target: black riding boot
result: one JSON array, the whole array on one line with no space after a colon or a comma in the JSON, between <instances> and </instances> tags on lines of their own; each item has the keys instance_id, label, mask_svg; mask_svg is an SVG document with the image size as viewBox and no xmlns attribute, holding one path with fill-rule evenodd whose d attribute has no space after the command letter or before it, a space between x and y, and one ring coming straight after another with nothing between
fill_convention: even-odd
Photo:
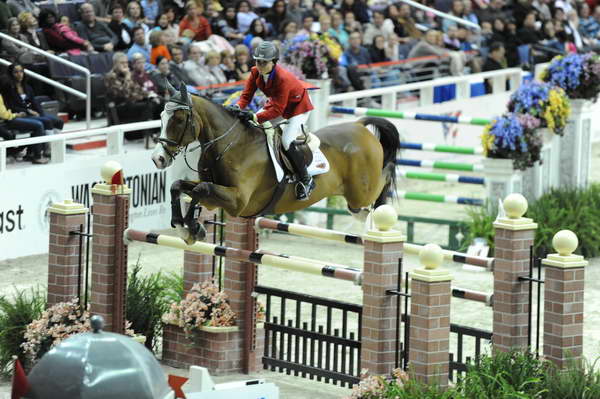
<instances>
[{"instance_id":1,"label":"black riding boot","mask_svg":"<svg viewBox=\"0 0 600 399\"><path fill-rule=\"evenodd\" d=\"M289 148L286 152L291 162L299 181L296 187L296 196L298 200L307 200L315 186L315 183L312 177L308 174L306 166L304 162L304 157L300 150L296 147L295 143L291 143Z\"/></svg>"}]
</instances>

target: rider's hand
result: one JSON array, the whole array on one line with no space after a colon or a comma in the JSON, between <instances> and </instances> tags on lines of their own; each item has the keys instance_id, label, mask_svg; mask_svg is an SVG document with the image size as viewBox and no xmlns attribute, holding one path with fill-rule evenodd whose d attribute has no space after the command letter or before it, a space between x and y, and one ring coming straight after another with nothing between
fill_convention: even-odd
<instances>
[{"instance_id":1,"label":"rider's hand","mask_svg":"<svg viewBox=\"0 0 600 399\"><path fill-rule=\"evenodd\" d=\"M228 111L236 113L237 113L242 110L241 109L238 104L233 104L225 107Z\"/></svg>"}]
</instances>

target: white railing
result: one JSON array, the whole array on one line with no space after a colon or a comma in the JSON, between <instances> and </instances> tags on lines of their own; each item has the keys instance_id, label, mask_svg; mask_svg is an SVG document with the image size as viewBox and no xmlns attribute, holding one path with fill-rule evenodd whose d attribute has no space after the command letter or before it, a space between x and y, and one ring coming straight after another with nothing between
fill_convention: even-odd
<instances>
[{"instance_id":1,"label":"white railing","mask_svg":"<svg viewBox=\"0 0 600 399\"><path fill-rule=\"evenodd\" d=\"M434 96L434 88L438 86L456 84L456 99L463 99L470 98L470 87L471 83L487 79L491 79L492 94L494 94L506 91L506 81L510 81L510 89L514 90L521 85L522 78L524 73L520 68L509 68L500 70L479 73L461 76L455 76L438 78L431 80L387 87L335 94L329 96L328 103L323 105L328 107L330 103L342 102L344 107L356 107L358 99L378 96L382 96L382 109L391 110L396 110L396 94L411 91L419 91L419 105L424 106L433 104Z\"/></svg>"},{"instance_id":2,"label":"white railing","mask_svg":"<svg viewBox=\"0 0 600 399\"><path fill-rule=\"evenodd\" d=\"M91 121L91 75L90 70L77 64L26 43L6 34L0 32L0 39L4 39L13 42L19 46L24 47L34 52L42 55L57 62L68 66L83 73L86 78L86 93L83 93L60 83L29 70L25 70L25 73L50 85L72 94L78 97L86 100L86 126L89 130ZM11 64L8 60L0 59L0 63L7 65Z\"/></svg>"},{"instance_id":3,"label":"white railing","mask_svg":"<svg viewBox=\"0 0 600 399\"><path fill-rule=\"evenodd\" d=\"M69 133L50 135L38 137L5 141L0 141L0 175L6 171L7 152L6 148L26 146L43 143L50 143L51 155L51 163L62 163L65 161L67 140L103 135L106 136L107 143L106 150L106 155L118 155L124 153L124 133L126 132L156 128L161 126L161 120L131 123Z\"/></svg>"}]
</instances>

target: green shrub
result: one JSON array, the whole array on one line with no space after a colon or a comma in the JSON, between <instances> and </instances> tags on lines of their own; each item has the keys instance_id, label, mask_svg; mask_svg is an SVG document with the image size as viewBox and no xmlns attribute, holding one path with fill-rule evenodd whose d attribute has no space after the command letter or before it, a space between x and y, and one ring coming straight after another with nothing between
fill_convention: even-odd
<instances>
[{"instance_id":1,"label":"green shrub","mask_svg":"<svg viewBox=\"0 0 600 399\"><path fill-rule=\"evenodd\" d=\"M131 322L131 327L135 332L146 336L145 346L151 350L156 349L157 343L157 338L162 332L162 326L161 319L163 314L168 310L170 303L172 303L173 289L166 281L174 281L174 276L166 277L159 272L145 276L141 276L141 267L139 258L129 277L127 289L126 310L126 319Z\"/></svg>"},{"instance_id":2,"label":"green shrub","mask_svg":"<svg viewBox=\"0 0 600 399\"><path fill-rule=\"evenodd\" d=\"M15 292L11 298L4 297L0 297L0 374L4 376L8 376L12 374L12 357L16 355L27 370L30 366L29 361L20 345L25 342L24 335L25 330L28 324L39 318L46 306L46 294L42 291L38 289L32 289L29 291L15 289Z\"/></svg>"},{"instance_id":3,"label":"green shrub","mask_svg":"<svg viewBox=\"0 0 600 399\"><path fill-rule=\"evenodd\" d=\"M545 384L547 391L543 398L547 399L591 399L600 398L600 372L596 369L595 364L591 365L587 362L570 361L566 370L560 371L553 366L549 367L545 377Z\"/></svg>"},{"instance_id":4,"label":"green shrub","mask_svg":"<svg viewBox=\"0 0 600 399\"><path fill-rule=\"evenodd\" d=\"M494 244L494 231L493 222L495 221L497 213L497 206L489 206L486 202L485 206L477 207L471 207L467 208L467 214L470 219L466 222L467 226L467 233L461 244L459 251L464 252L467 250L468 246L472 244L475 238L484 238L490 248L490 256L492 256L495 245Z\"/></svg>"},{"instance_id":5,"label":"green shrub","mask_svg":"<svg viewBox=\"0 0 600 399\"><path fill-rule=\"evenodd\" d=\"M544 391L541 383L544 379L545 369L542 361L536 359L534 355L528 352L513 351L507 353L499 352L491 356L482 356L479 362L468 366L468 371L456 388L461 391L465 398L472 399L522 398L541 398Z\"/></svg>"},{"instance_id":6,"label":"green shrub","mask_svg":"<svg viewBox=\"0 0 600 399\"><path fill-rule=\"evenodd\" d=\"M538 254L542 256L549 252L553 252L551 244L554 234L560 230L569 229L576 233L579 239L579 246L577 252L586 257L594 257L600 255L600 184L595 183L584 189L564 188L551 190L529 206L526 216L532 218L538 225L535 240L535 245L539 250Z\"/></svg>"}]
</instances>

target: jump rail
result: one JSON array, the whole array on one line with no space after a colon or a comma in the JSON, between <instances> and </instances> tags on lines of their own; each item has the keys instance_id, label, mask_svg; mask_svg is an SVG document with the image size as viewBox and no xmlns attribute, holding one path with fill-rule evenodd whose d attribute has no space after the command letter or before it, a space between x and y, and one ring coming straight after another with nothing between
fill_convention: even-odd
<instances>
[{"instance_id":1,"label":"jump rail","mask_svg":"<svg viewBox=\"0 0 600 399\"><path fill-rule=\"evenodd\" d=\"M399 170L397 173L401 176L408 179L428 180L433 181L442 181L456 183L461 183L483 185L485 184L485 179L482 177L466 176L454 174L431 173L429 172L414 172L403 170Z\"/></svg>"},{"instance_id":2,"label":"jump rail","mask_svg":"<svg viewBox=\"0 0 600 399\"><path fill-rule=\"evenodd\" d=\"M458 124L462 124L484 126L490 124L491 120L483 118L478 118L466 116L453 117L453 116L429 114L422 114L413 112L403 111L384 110L360 107L353 108L333 106L329 108L332 113L347 114L358 116L371 116L392 118L399 119L416 120L437 122Z\"/></svg>"},{"instance_id":3,"label":"jump rail","mask_svg":"<svg viewBox=\"0 0 600 399\"><path fill-rule=\"evenodd\" d=\"M461 288L453 287L452 290L452 297L459 298L472 301L484 303L487 306L493 306L493 294L472 290L465 289Z\"/></svg>"},{"instance_id":4,"label":"jump rail","mask_svg":"<svg viewBox=\"0 0 600 399\"><path fill-rule=\"evenodd\" d=\"M354 234L320 228L292 223L286 223L271 219L260 217L255 220L255 228L258 230L263 229L284 232L299 236L335 241L362 246L363 241L361 236ZM453 251L443 250L444 258L459 263L482 267L492 272L494 264L494 258L471 256ZM415 244L405 243L403 245L405 253L418 255L423 246Z\"/></svg>"},{"instance_id":5,"label":"jump rail","mask_svg":"<svg viewBox=\"0 0 600 399\"><path fill-rule=\"evenodd\" d=\"M474 172L483 171L483 165L470 163L450 162L441 161L425 160L401 159L396 159L396 165L408 166L417 167L438 169L442 169L458 171L465 171Z\"/></svg>"},{"instance_id":6,"label":"jump rail","mask_svg":"<svg viewBox=\"0 0 600 399\"><path fill-rule=\"evenodd\" d=\"M484 200L474 198L449 195L434 194L426 193L399 191L397 193L398 198L410 200L425 201L431 202L450 203L465 205L480 206L484 206ZM394 195L391 192L390 195Z\"/></svg>"},{"instance_id":7,"label":"jump rail","mask_svg":"<svg viewBox=\"0 0 600 399\"><path fill-rule=\"evenodd\" d=\"M438 152L451 153L461 154L468 155L483 155L483 147L468 147L460 146L444 145L440 145L432 143L421 143L405 142L401 142L399 146L403 149Z\"/></svg>"},{"instance_id":8,"label":"jump rail","mask_svg":"<svg viewBox=\"0 0 600 399\"><path fill-rule=\"evenodd\" d=\"M124 234L125 242L133 241L142 242L194 252L209 255L217 256L274 267L311 274L320 275L327 277L354 282L356 285L360 285L362 281L362 273L359 269L349 268L341 265L329 264L325 264L297 257L293 258L289 258L282 255L275 255L254 251L244 250L223 246L202 242L196 242L191 245L186 244L181 238L167 235L147 232L131 229L127 229Z\"/></svg>"}]
</instances>

